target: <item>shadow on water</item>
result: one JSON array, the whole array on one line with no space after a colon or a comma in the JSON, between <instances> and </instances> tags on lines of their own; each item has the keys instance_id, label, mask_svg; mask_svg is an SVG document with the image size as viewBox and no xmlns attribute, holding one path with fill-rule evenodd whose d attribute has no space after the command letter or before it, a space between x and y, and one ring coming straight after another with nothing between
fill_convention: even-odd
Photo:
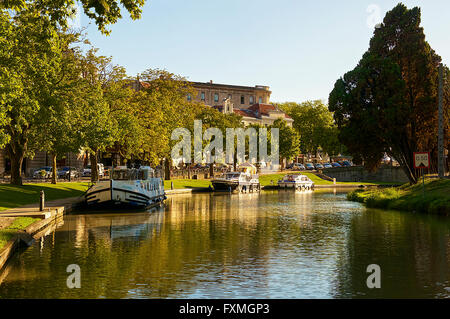
<instances>
[{"instance_id":1,"label":"shadow on water","mask_svg":"<svg viewBox=\"0 0 450 319\"><path fill-rule=\"evenodd\" d=\"M345 192L333 191L298 192L284 190L247 194L214 194L178 195L167 199L164 207L149 212L85 214L65 216L63 225L11 259L0 289L0 298L250 298L328 298L365 297L450 297L450 220L437 217L366 209L361 204L346 201ZM382 273L382 289L368 289L366 267L374 263L380 265ZM66 269L72 263L81 267L81 289L69 289L66 284L67 274Z\"/></svg>"}]
</instances>

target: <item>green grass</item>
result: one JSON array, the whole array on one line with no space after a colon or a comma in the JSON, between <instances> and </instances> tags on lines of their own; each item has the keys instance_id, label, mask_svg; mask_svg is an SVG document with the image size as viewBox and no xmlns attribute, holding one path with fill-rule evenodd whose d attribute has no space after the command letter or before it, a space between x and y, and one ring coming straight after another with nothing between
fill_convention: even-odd
<instances>
[{"instance_id":1,"label":"green grass","mask_svg":"<svg viewBox=\"0 0 450 319\"><path fill-rule=\"evenodd\" d=\"M273 181L273 185L277 185L277 181L283 178L288 173L280 173L263 175L261 174L259 178L261 186L267 186L271 185L271 180ZM300 174L304 175L308 177L317 185L333 185L332 181L325 180L312 173L307 172L303 172L299 173L289 173L290 174ZM391 184L393 183L371 182L336 182L337 185L356 185L354 184L361 185L374 185L387 184Z\"/></svg>"},{"instance_id":2,"label":"green grass","mask_svg":"<svg viewBox=\"0 0 450 319\"><path fill-rule=\"evenodd\" d=\"M51 184L47 183L37 184L27 184L19 186L8 184L0 184L0 211L29 204L39 203L40 191L44 189L45 195L45 200L48 201L65 198L80 196L87 190L89 182L79 182L77 183L65 183Z\"/></svg>"},{"instance_id":3,"label":"green grass","mask_svg":"<svg viewBox=\"0 0 450 319\"><path fill-rule=\"evenodd\" d=\"M41 220L37 218L25 217L18 217L14 219L14 220L9 226L5 228L0 230L0 249L10 240L14 237L18 230L22 230L24 229L36 221Z\"/></svg>"},{"instance_id":4,"label":"green grass","mask_svg":"<svg viewBox=\"0 0 450 319\"><path fill-rule=\"evenodd\" d=\"M174 189L206 187L212 186L209 180L201 180L179 179L164 181L164 186L166 190L171 190L171 182L175 183L174 184ZM262 187L272 185L271 182L272 180L275 186L278 180L283 178L287 173L281 173L262 175L259 176L260 183ZM319 177L312 173L306 172L302 172L300 173L307 176L317 185L333 185L332 181L325 180ZM335 184L342 185L348 184L367 185L377 185L381 184L385 185L394 184L392 183L370 182L338 182ZM297 172L292 174L301 174Z\"/></svg>"},{"instance_id":5,"label":"green grass","mask_svg":"<svg viewBox=\"0 0 450 319\"><path fill-rule=\"evenodd\" d=\"M445 180L427 179L425 182L425 193L423 190L421 181L415 185L406 184L399 187L393 188L370 190L356 190L347 195L348 200L357 201L363 203L368 207L399 210L423 212L434 214L446 215L450 215L450 180Z\"/></svg>"}]
</instances>

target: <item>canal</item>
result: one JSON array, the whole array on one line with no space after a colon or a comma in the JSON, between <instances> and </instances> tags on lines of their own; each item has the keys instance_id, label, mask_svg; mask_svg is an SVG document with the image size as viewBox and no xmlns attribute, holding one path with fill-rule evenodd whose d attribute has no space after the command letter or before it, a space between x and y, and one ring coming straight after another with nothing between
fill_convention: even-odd
<instances>
[{"instance_id":1,"label":"canal","mask_svg":"<svg viewBox=\"0 0 450 319\"><path fill-rule=\"evenodd\" d=\"M311 192L296 192L283 190L256 194L204 194L171 196L166 202L165 208L130 214L105 213L68 215L55 229L13 257L0 275L0 298L379 298L437 298L450 297L450 218L446 218L402 212L376 210L364 208L361 204L347 201L345 192L318 190ZM365 270L372 263L381 267L381 289L369 289L365 283L369 274ZM81 288L69 289L65 283L70 274L65 271L70 264L79 265L81 272Z\"/></svg>"}]
</instances>

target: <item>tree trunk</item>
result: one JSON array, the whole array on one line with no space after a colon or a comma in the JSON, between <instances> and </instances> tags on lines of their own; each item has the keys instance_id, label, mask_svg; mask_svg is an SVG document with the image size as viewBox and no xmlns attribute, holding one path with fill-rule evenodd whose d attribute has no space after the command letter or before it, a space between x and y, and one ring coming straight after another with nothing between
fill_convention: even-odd
<instances>
[{"instance_id":1,"label":"tree trunk","mask_svg":"<svg viewBox=\"0 0 450 319\"><path fill-rule=\"evenodd\" d=\"M7 145L6 149L8 153L9 157L11 161L11 179L10 183L14 185L22 185L23 183L21 175L22 164L23 162L26 146L19 145L16 143L12 141L11 143Z\"/></svg>"},{"instance_id":2,"label":"tree trunk","mask_svg":"<svg viewBox=\"0 0 450 319\"><path fill-rule=\"evenodd\" d=\"M214 163L210 163L210 179L213 179L214 177Z\"/></svg>"},{"instance_id":3,"label":"tree trunk","mask_svg":"<svg viewBox=\"0 0 450 319\"><path fill-rule=\"evenodd\" d=\"M171 179L170 166L170 159L168 158L166 158L164 163L165 165L165 180L169 180Z\"/></svg>"},{"instance_id":4,"label":"tree trunk","mask_svg":"<svg viewBox=\"0 0 450 319\"><path fill-rule=\"evenodd\" d=\"M97 150L95 150L94 153L90 153L91 171L91 182L97 182L99 178L99 175L97 161Z\"/></svg>"},{"instance_id":5,"label":"tree trunk","mask_svg":"<svg viewBox=\"0 0 450 319\"><path fill-rule=\"evenodd\" d=\"M57 166L56 157L56 153L52 153L52 178L51 182L52 184L56 184L57 182Z\"/></svg>"}]
</instances>

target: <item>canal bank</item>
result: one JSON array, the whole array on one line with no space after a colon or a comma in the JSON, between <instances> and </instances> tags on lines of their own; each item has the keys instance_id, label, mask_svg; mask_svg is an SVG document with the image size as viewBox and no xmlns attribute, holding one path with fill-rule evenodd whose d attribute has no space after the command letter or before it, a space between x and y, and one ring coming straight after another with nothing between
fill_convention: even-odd
<instances>
[{"instance_id":1,"label":"canal bank","mask_svg":"<svg viewBox=\"0 0 450 319\"><path fill-rule=\"evenodd\" d=\"M450 179L426 179L424 183L420 182L414 185L405 184L399 187L382 189L360 190L356 190L348 194L347 199L363 203L368 207L375 208L402 210L413 212L420 212L424 213L450 216Z\"/></svg>"},{"instance_id":2,"label":"canal bank","mask_svg":"<svg viewBox=\"0 0 450 319\"><path fill-rule=\"evenodd\" d=\"M82 201L82 197L73 197L47 202L42 212L37 204L32 204L8 210L0 211L0 221L3 221L3 227L0 227L0 237L7 242L0 241L0 273L11 256L22 246L30 246L36 240L47 234L49 230L54 229L62 220L64 214L68 213L78 205Z\"/></svg>"}]
</instances>

